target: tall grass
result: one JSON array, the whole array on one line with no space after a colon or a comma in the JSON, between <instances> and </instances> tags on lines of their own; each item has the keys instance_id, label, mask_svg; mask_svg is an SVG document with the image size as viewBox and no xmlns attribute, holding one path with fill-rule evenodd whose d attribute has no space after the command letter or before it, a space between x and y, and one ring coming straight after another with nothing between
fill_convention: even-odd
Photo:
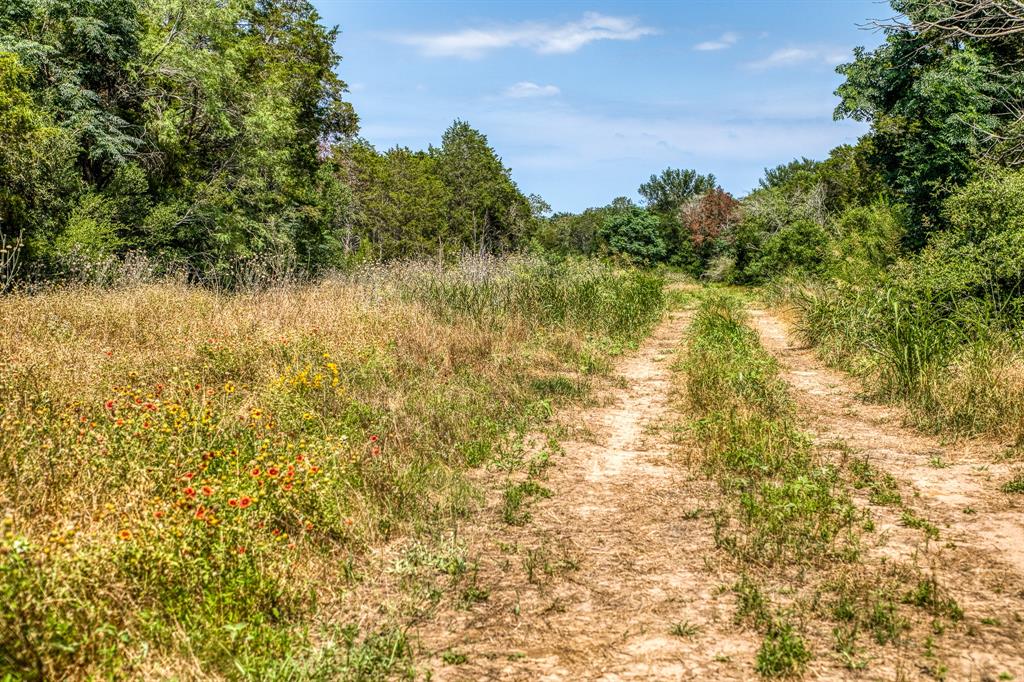
<instances>
[{"instance_id":1,"label":"tall grass","mask_svg":"<svg viewBox=\"0 0 1024 682\"><path fill-rule=\"evenodd\" d=\"M554 401L572 399L550 378L569 374L580 387L615 349L637 341L659 317L663 300L657 277L583 262L559 268L534 261L471 261L445 269L420 265L396 266L322 282L229 294L169 282L106 290L77 286L0 299L0 678L49 679L92 677L164 678L365 679L396 673L408 665L411 647L398 620L346 622L338 616L364 607L344 603L366 552L403 535L432 539L477 508L477 493L465 473L501 458L509 430L526 429L549 414ZM445 561L445 574L465 573L464 561Z\"/></svg>"},{"instance_id":2,"label":"tall grass","mask_svg":"<svg viewBox=\"0 0 1024 682\"><path fill-rule=\"evenodd\" d=\"M858 374L868 391L879 398L905 404L918 426L935 431L947 430L956 433L989 433L1020 438L1024 435L1024 350L1015 318L993 302L982 298L957 300L928 289L904 287L894 283L856 286L840 283L808 283L790 289L784 297L798 310L798 330L805 341L815 346L826 361Z\"/></svg>"}]
</instances>

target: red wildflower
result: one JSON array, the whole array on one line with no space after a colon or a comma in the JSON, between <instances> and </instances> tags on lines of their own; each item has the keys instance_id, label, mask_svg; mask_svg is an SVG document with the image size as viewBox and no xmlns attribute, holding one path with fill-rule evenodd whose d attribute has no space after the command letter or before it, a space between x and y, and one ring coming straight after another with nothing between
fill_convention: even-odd
<instances>
[{"instance_id":1,"label":"red wildflower","mask_svg":"<svg viewBox=\"0 0 1024 682\"><path fill-rule=\"evenodd\" d=\"M267 471L267 474L272 477L276 477L278 475L279 471L276 467L270 466Z\"/></svg>"},{"instance_id":2,"label":"red wildflower","mask_svg":"<svg viewBox=\"0 0 1024 682\"><path fill-rule=\"evenodd\" d=\"M371 435L369 440L371 441L369 442L377 442L379 438L377 435Z\"/></svg>"},{"instance_id":3,"label":"red wildflower","mask_svg":"<svg viewBox=\"0 0 1024 682\"><path fill-rule=\"evenodd\" d=\"M272 533L275 536L279 536L281 533L282 532L278 529L274 529L273 528Z\"/></svg>"},{"instance_id":4,"label":"red wildflower","mask_svg":"<svg viewBox=\"0 0 1024 682\"><path fill-rule=\"evenodd\" d=\"M371 451L372 456L376 456L380 454L381 450L379 446L374 446Z\"/></svg>"},{"instance_id":5,"label":"red wildflower","mask_svg":"<svg viewBox=\"0 0 1024 682\"><path fill-rule=\"evenodd\" d=\"M243 496L238 503L240 508L246 508L250 506L253 502L252 498L247 496Z\"/></svg>"},{"instance_id":6,"label":"red wildflower","mask_svg":"<svg viewBox=\"0 0 1024 682\"><path fill-rule=\"evenodd\" d=\"M129 541L132 539L132 535L131 530L123 529L118 533L118 537L123 541Z\"/></svg>"},{"instance_id":7,"label":"red wildflower","mask_svg":"<svg viewBox=\"0 0 1024 682\"><path fill-rule=\"evenodd\" d=\"M116 405L115 401L111 399L111 400L106 401L104 405L107 410L112 411L113 411Z\"/></svg>"},{"instance_id":8,"label":"red wildflower","mask_svg":"<svg viewBox=\"0 0 1024 682\"><path fill-rule=\"evenodd\" d=\"M313 466L311 467L310 468L310 472L311 474L315 474L319 472L321 467L317 466Z\"/></svg>"},{"instance_id":9,"label":"red wildflower","mask_svg":"<svg viewBox=\"0 0 1024 682\"><path fill-rule=\"evenodd\" d=\"M291 482L283 484L282 488L286 491L290 491L293 486Z\"/></svg>"},{"instance_id":10,"label":"red wildflower","mask_svg":"<svg viewBox=\"0 0 1024 682\"><path fill-rule=\"evenodd\" d=\"M203 519L205 515L207 510L203 505L199 505L195 511L194 518L199 519Z\"/></svg>"},{"instance_id":11,"label":"red wildflower","mask_svg":"<svg viewBox=\"0 0 1024 682\"><path fill-rule=\"evenodd\" d=\"M246 552L246 548L240 545L237 549L238 554L243 556Z\"/></svg>"},{"instance_id":12,"label":"red wildflower","mask_svg":"<svg viewBox=\"0 0 1024 682\"><path fill-rule=\"evenodd\" d=\"M165 512L161 511L158 511L154 512L154 517L158 519L163 518L165 514Z\"/></svg>"},{"instance_id":13,"label":"red wildflower","mask_svg":"<svg viewBox=\"0 0 1024 682\"><path fill-rule=\"evenodd\" d=\"M307 522L305 525L305 529L308 531L312 531L314 526L312 522Z\"/></svg>"},{"instance_id":14,"label":"red wildflower","mask_svg":"<svg viewBox=\"0 0 1024 682\"><path fill-rule=\"evenodd\" d=\"M238 500L234 498L230 498L228 501L228 505L232 507L235 507L239 505Z\"/></svg>"},{"instance_id":15,"label":"red wildflower","mask_svg":"<svg viewBox=\"0 0 1024 682\"><path fill-rule=\"evenodd\" d=\"M186 497L190 498L194 497L196 493L195 489L190 486L191 487L184 488L183 493Z\"/></svg>"},{"instance_id":16,"label":"red wildflower","mask_svg":"<svg viewBox=\"0 0 1024 682\"><path fill-rule=\"evenodd\" d=\"M261 471L259 467L253 467L250 472L251 476L256 477L260 475Z\"/></svg>"},{"instance_id":17,"label":"red wildflower","mask_svg":"<svg viewBox=\"0 0 1024 682\"><path fill-rule=\"evenodd\" d=\"M184 480L188 481L192 480L195 474L194 472L187 472L181 476L181 480Z\"/></svg>"},{"instance_id":18,"label":"red wildflower","mask_svg":"<svg viewBox=\"0 0 1024 682\"><path fill-rule=\"evenodd\" d=\"M213 493L213 489L209 486L202 486L201 491L203 495L208 497L212 495Z\"/></svg>"},{"instance_id":19,"label":"red wildflower","mask_svg":"<svg viewBox=\"0 0 1024 682\"><path fill-rule=\"evenodd\" d=\"M286 471L286 475L289 479L290 478L294 477L295 473L295 471L294 466L288 466L287 470Z\"/></svg>"},{"instance_id":20,"label":"red wildflower","mask_svg":"<svg viewBox=\"0 0 1024 682\"><path fill-rule=\"evenodd\" d=\"M304 455L300 454L296 455L295 461L300 463L304 461Z\"/></svg>"}]
</instances>

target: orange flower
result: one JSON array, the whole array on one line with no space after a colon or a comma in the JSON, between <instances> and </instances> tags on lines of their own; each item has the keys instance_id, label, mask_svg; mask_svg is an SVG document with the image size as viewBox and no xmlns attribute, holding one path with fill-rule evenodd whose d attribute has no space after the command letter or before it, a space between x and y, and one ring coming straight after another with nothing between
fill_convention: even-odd
<instances>
[{"instance_id":1,"label":"orange flower","mask_svg":"<svg viewBox=\"0 0 1024 682\"><path fill-rule=\"evenodd\" d=\"M127 529L122 529L118 534L119 539L123 541L130 541L132 538L132 532Z\"/></svg>"},{"instance_id":2,"label":"orange flower","mask_svg":"<svg viewBox=\"0 0 1024 682\"><path fill-rule=\"evenodd\" d=\"M376 435L371 435L369 440L374 443L378 441L379 437Z\"/></svg>"},{"instance_id":3,"label":"orange flower","mask_svg":"<svg viewBox=\"0 0 1024 682\"><path fill-rule=\"evenodd\" d=\"M381 448L378 446L374 446L371 451L372 456L377 456L381 453Z\"/></svg>"},{"instance_id":4,"label":"orange flower","mask_svg":"<svg viewBox=\"0 0 1024 682\"><path fill-rule=\"evenodd\" d=\"M295 461L300 463L304 461L304 455L300 453L301 454L296 455L295 460Z\"/></svg>"},{"instance_id":5,"label":"orange flower","mask_svg":"<svg viewBox=\"0 0 1024 682\"><path fill-rule=\"evenodd\" d=\"M309 470L311 474L315 474L319 472L321 467L317 466L311 466Z\"/></svg>"},{"instance_id":6,"label":"orange flower","mask_svg":"<svg viewBox=\"0 0 1024 682\"><path fill-rule=\"evenodd\" d=\"M183 475L182 474L181 480L192 480L194 476L194 472L189 472Z\"/></svg>"},{"instance_id":7,"label":"orange flower","mask_svg":"<svg viewBox=\"0 0 1024 682\"><path fill-rule=\"evenodd\" d=\"M272 466L267 469L267 474L272 477L276 477L278 475L279 471L280 470L275 467Z\"/></svg>"},{"instance_id":8,"label":"orange flower","mask_svg":"<svg viewBox=\"0 0 1024 682\"><path fill-rule=\"evenodd\" d=\"M199 505L195 512L194 517L196 519L203 519L206 514L206 509L203 505Z\"/></svg>"},{"instance_id":9,"label":"orange flower","mask_svg":"<svg viewBox=\"0 0 1024 682\"><path fill-rule=\"evenodd\" d=\"M305 525L305 529L308 531L312 531L314 526L312 522L307 521Z\"/></svg>"},{"instance_id":10,"label":"orange flower","mask_svg":"<svg viewBox=\"0 0 1024 682\"><path fill-rule=\"evenodd\" d=\"M253 502L252 498L247 496L243 496L238 503L240 508L246 508L250 506Z\"/></svg>"},{"instance_id":11,"label":"orange flower","mask_svg":"<svg viewBox=\"0 0 1024 682\"><path fill-rule=\"evenodd\" d=\"M250 472L251 476L256 477L260 475L261 471L259 467L253 467Z\"/></svg>"},{"instance_id":12,"label":"orange flower","mask_svg":"<svg viewBox=\"0 0 1024 682\"><path fill-rule=\"evenodd\" d=\"M210 486L202 486L200 490L203 495L208 497L212 495L214 491L213 490Z\"/></svg>"},{"instance_id":13,"label":"orange flower","mask_svg":"<svg viewBox=\"0 0 1024 682\"><path fill-rule=\"evenodd\" d=\"M232 498L228 500L228 502L229 506L234 507L238 506L239 503L237 499L233 498Z\"/></svg>"},{"instance_id":14,"label":"orange flower","mask_svg":"<svg viewBox=\"0 0 1024 682\"><path fill-rule=\"evenodd\" d=\"M282 485L283 490L288 491L290 491L293 487L292 483L289 482Z\"/></svg>"},{"instance_id":15,"label":"orange flower","mask_svg":"<svg viewBox=\"0 0 1024 682\"><path fill-rule=\"evenodd\" d=\"M190 486L191 487L184 488L183 493L186 497L190 498L194 497L196 493L195 489Z\"/></svg>"},{"instance_id":16,"label":"orange flower","mask_svg":"<svg viewBox=\"0 0 1024 682\"><path fill-rule=\"evenodd\" d=\"M110 411L113 411L116 405L115 401L111 399L111 400L106 401L105 405L104 403L106 409Z\"/></svg>"},{"instance_id":17,"label":"orange flower","mask_svg":"<svg viewBox=\"0 0 1024 682\"><path fill-rule=\"evenodd\" d=\"M240 545L237 549L237 553L240 555L244 555L246 552L246 548L241 546Z\"/></svg>"},{"instance_id":18,"label":"orange flower","mask_svg":"<svg viewBox=\"0 0 1024 682\"><path fill-rule=\"evenodd\" d=\"M158 519L162 518L166 515L164 511L157 511L155 512L154 513L154 517Z\"/></svg>"}]
</instances>

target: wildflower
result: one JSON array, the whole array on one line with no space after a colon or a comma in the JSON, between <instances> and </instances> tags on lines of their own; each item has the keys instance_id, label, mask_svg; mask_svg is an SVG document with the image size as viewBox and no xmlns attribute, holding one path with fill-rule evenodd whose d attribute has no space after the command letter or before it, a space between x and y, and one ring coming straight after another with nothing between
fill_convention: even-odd
<instances>
[{"instance_id":1,"label":"wildflower","mask_svg":"<svg viewBox=\"0 0 1024 682\"><path fill-rule=\"evenodd\" d=\"M275 467L272 466L267 469L267 472L268 476L275 477L279 474L279 470Z\"/></svg>"},{"instance_id":2,"label":"wildflower","mask_svg":"<svg viewBox=\"0 0 1024 682\"><path fill-rule=\"evenodd\" d=\"M260 475L261 471L259 467L253 467L250 472L251 476L256 477Z\"/></svg>"},{"instance_id":3,"label":"wildflower","mask_svg":"<svg viewBox=\"0 0 1024 682\"><path fill-rule=\"evenodd\" d=\"M240 545L237 549L237 553L240 555L244 555L246 552L246 548Z\"/></svg>"},{"instance_id":4,"label":"wildflower","mask_svg":"<svg viewBox=\"0 0 1024 682\"><path fill-rule=\"evenodd\" d=\"M195 474L194 472L187 472L181 476L181 480L187 481L191 481L194 478Z\"/></svg>"},{"instance_id":5,"label":"wildflower","mask_svg":"<svg viewBox=\"0 0 1024 682\"><path fill-rule=\"evenodd\" d=\"M346 517L345 522L347 526L351 526L353 525L353 521L351 518L347 518Z\"/></svg>"},{"instance_id":6,"label":"wildflower","mask_svg":"<svg viewBox=\"0 0 1024 682\"><path fill-rule=\"evenodd\" d=\"M300 453L296 455L295 460L300 463L304 461L304 455Z\"/></svg>"},{"instance_id":7,"label":"wildflower","mask_svg":"<svg viewBox=\"0 0 1024 682\"><path fill-rule=\"evenodd\" d=\"M308 531L312 531L314 526L312 522L307 521L305 525L305 529Z\"/></svg>"},{"instance_id":8,"label":"wildflower","mask_svg":"<svg viewBox=\"0 0 1024 682\"><path fill-rule=\"evenodd\" d=\"M315 474L319 473L321 467L317 466L311 466L309 470L311 474Z\"/></svg>"},{"instance_id":9,"label":"wildflower","mask_svg":"<svg viewBox=\"0 0 1024 682\"><path fill-rule=\"evenodd\" d=\"M381 453L381 448L378 446L374 446L371 451L372 456L377 456Z\"/></svg>"},{"instance_id":10,"label":"wildflower","mask_svg":"<svg viewBox=\"0 0 1024 682\"><path fill-rule=\"evenodd\" d=\"M190 486L183 490L183 494L187 497L189 498L193 498L194 497L196 493L195 489Z\"/></svg>"},{"instance_id":11,"label":"wildflower","mask_svg":"<svg viewBox=\"0 0 1024 682\"><path fill-rule=\"evenodd\" d=\"M228 505L232 507L236 507L239 503L237 499L235 498L230 498L228 501Z\"/></svg>"},{"instance_id":12,"label":"wildflower","mask_svg":"<svg viewBox=\"0 0 1024 682\"><path fill-rule=\"evenodd\" d=\"M234 383L229 382L224 385L224 392L229 395L234 393L236 389Z\"/></svg>"},{"instance_id":13,"label":"wildflower","mask_svg":"<svg viewBox=\"0 0 1024 682\"><path fill-rule=\"evenodd\" d=\"M281 535L281 531L278 529L274 529L273 528L272 533L274 536L278 536Z\"/></svg>"},{"instance_id":14,"label":"wildflower","mask_svg":"<svg viewBox=\"0 0 1024 682\"><path fill-rule=\"evenodd\" d=\"M107 400L104 405L105 407L108 411L112 411L115 409L116 403L115 401L111 399L112 400Z\"/></svg>"},{"instance_id":15,"label":"wildflower","mask_svg":"<svg viewBox=\"0 0 1024 682\"><path fill-rule=\"evenodd\" d=\"M207 510L203 505L199 505L196 510L194 514L194 518L198 520L203 519L206 514Z\"/></svg>"},{"instance_id":16,"label":"wildflower","mask_svg":"<svg viewBox=\"0 0 1024 682\"><path fill-rule=\"evenodd\" d=\"M130 541L132 538L132 532L127 529L123 529L119 531L118 536L122 541Z\"/></svg>"},{"instance_id":17,"label":"wildflower","mask_svg":"<svg viewBox=\"0 0 1024 682\"><path fill-rule=\"evenodd\" d=\"M371 435L369 440L373 443L377 442L379 438L377 435Z\"/></svg>"},{"instance_id":18,"label":"wildflower","mask_svg":"<svg viewBox=\"0 0 1024 682\"><path fill-rule=\"evenodd\" d=\"M202 486L200 490L203 495L207 497L211 496L213 494L213 490L212 487L208 486Z\"/></svg>"},{"instance_id":19,"label":"wildflower","mask_svg":"<svg viewBox=\"0 0 1024 682\"><path fill-rule=\"evenodd\" d=\"M166 515L164 511L157 510L159 511L154 512L154 517L158 519L162 518Z\"/></svg>"},{"instance_id":20,"label":"wildflower","mask_svg":"<svg viewBox=\"0 0 1024 682\"><path fill-rule=\"evenodd\" d=\"M286 472L286 477L290 478L294 478L295 472L294 466L288 466Z\"/></svg>"},{"instance_id":21,"label":"wildflower","mask_svg":"<svg viewBox=\"0 0 1024 682\"><path fill-rule=\"evenodd\" d=\"M290 483L284 483L282 487L286 492L292 490L293 486L292 483L288 482Z\"/></svg>"},{"instance_id":22,"label":"wildflower","mask_svg":"<svg viewBox=\"0 0 1024 682\"><path fill-rule=\"evenodd\" d=\"M243 509L249 507L253 503L253 499L247 496L243 496L238 502L239 507Z\"/></svg>"}]
</instances>

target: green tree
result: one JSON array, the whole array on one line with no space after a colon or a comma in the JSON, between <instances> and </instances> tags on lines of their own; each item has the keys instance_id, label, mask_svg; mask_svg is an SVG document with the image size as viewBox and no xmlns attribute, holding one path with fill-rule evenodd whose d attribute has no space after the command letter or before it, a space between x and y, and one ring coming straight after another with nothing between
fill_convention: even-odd
<instances>
[{"instance_id":1,"label":"green tree","mask_svg":"<svg viewBox=\"0 0 1024 682\"><path fill-rule=\"evenodd\" d=\"M610 213L602 224L600 234L605 243L609 253L640 264L649 265L663 261L666 255L666 247L660 232L660 222L657 216L646 210L636 207L632 207Z\"/></svg>"},{"instance_id":2,"label":"green tree","mask_svg":"<svg viewBox=\"0 0 1024 682\"><path fill-rule=\"evenodd\" d=\"M667 168L658 175L652 175L648 181L640 185L638 192L644 198L647 208L656 212L666 214L674 213L687 201L694 196L708 191L717 186L717 182L713 174L701 175L696 170Z\"/></svg>"}]
</instances>

